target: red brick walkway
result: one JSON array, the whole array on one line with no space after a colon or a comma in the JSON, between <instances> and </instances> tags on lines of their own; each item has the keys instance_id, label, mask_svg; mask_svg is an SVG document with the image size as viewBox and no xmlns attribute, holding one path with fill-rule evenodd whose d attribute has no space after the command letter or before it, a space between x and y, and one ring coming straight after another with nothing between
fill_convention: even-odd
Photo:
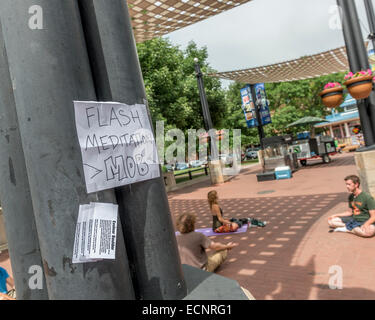
<instances>
[{"instance_id":1,"label":"red brick walkway","mask_svg":"<svg viewBox=\"0 0 375 320\"><path fill-rule=\"evenodd\" d=\"M183 212L195 212L198 216L198 228L211 226L211 218L206 198L208 191L214 189L219 192L220 202L226 217L255 217L269 222L266 228L252 228L246 233L229 236L217 236L212 239L223 242L234 241L239 242L239 246L231 251L227 261L218 269L218 274L237 280L259 300L266 299L375 299L375 279L374 275L375 265L375 238L363 239L348 234L338 233L328 233L327 216L346 210L347 196L343 179L347 175L356 173L353 154L344 154L333 157L333 163L323 164L319 161L311 161L306 168L301 169L295 173L293 179L280 181L256 182L256 174L261 168L256 166L243 170L239 176L221 186L211 187L207 181L168 195L173 216ZM330 275L328 270L333 266L339 266L343 272L343 290L333 290L329 288ZM5 267L11 274L8 252L3 252L0 256L0 266Z\"/></svg>"},{"instance_id":2,"label":"red brick walkway","mask_svg":"<svg viewBox=\"0 0 375 320\"><path fill-rule=\"evenodd\" d=\"M347 175L356 173L353 154L336 155L330 164L322 164L320 160L308 162L308 166L294 173L293 179L277 181L257 182L255 173L260 171L259 165L245 170L233 180L220 186L212 187L206 182L169 194L171 210L174 216L184 212L195 212L198 216L197 228L210 227L212 220L206 198L207 192L213 189L218 191L222 208L226 217L253 217L270 222L265 228L252 228L246 233L229 236L216 236L211 239L223 242L233 241L239 242L239 246L231 251L227 261L218 269L218 274L237 280L259 300L266 299L375 299L375 279L374 275L375 261L375 239L362 239L349 234L337 233L328 233L327 216L347 210L347 195L343 178ZM343 275L342 290L331 290L329 284L339 284L333 279L341 267Z\"/></svg>"}]
</instances>

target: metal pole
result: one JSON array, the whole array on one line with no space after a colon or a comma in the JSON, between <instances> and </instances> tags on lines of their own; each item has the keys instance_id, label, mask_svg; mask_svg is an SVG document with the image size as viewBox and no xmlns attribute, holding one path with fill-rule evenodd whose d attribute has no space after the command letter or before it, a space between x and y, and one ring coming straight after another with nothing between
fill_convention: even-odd
<instances>
[{"instance_id":1,"label":"metal pole","mask_svg":"<svg viewBox=\"0 0 375 320\"><path fill-rule=\"evenodd\" d=\"M355 2L354 0L347 0L346 2L345 9L347 13L348 18L348 22L350 26L357 55L360 67L363 71L369 69L368 54L364 42L364 38L362 33L358 15ZM355 70L358 71L360 70Z\"/></svg>"},{"instance_id":2,"label":"metal pole","mask_svg":"<svg viewBox=\"0 0 375 320\"><path fill-rule=\"evenodd\" d=\"M373 49L375 52L375 16L374 11L373 4L371 0L364 0L370 30L370 34L368 38L372 41ZM370 120L371 121L374 140L374 144L375 142L375 94L374 90L373 90L370 95L369 100L368 109Z\"/></svg>"},{"instance_id":3,"label":"metal pole","mask_svg":"<svg viewBox=\"0 0 375 320\"><path fill-rule=\"evenodd\" d=\"M369 25L370 33L368 37L368 39L372 41L373 49L374 51L375 49L375 17L374 12L373 5L371 0L364 0L365 7L368 21Z\"/></svg>"},{"instance_id":4,"label":"metal pole","mask_svg":"<svg viewBox=\"0 0 375 320\"><path fill-rule=\"evenodd\" d=\"M363 70L367 70L369 67L366 49L363 42L363 38L360 27L358 16L354 2L350 0L337 0L337 4L341 8L342 16L343 33L346 45L350 68L353 73ZM367 100L357 100L358 111L359 111L361 125L366 147L371 147L375 144L375 140L371 121L369 112L369 108L373 108L373 92ZM367 151L369 148L362 148L358 151Z\"/></svg>"},{"instance_id":5,"label":"metal pole","mask_svg":"<svg viewBox=\"0 0 375 320\"><path fill-rule=\"evenodd\" d=\"M260 113L259 107L259 103L256 96L255 84L250 84L251 92L255 108L258 125L258 132L260 141L261 149L264 150L263 144L263 140L265 137L264 131L262 123L262 119Z\"/></svg>"},{"instance_id":6,"label":"metal pole","mask_svg":"<svg viewBox=\"0 0 375 320\"><path fill-rule=\"evenodd\" d=\"M209 125L208 120L210 116L207 112L207 102L205 98L204 92L204 88L202 78L202 74L199 63L196 61L194 65L197 79L198 87L202 109L203 117L204 121L205 129L208 132L212 126Z\"/></svg>"},{"instance_id":7,"label":"metal pole","mask_svg":"<svg viewBox=\"0 0 375 320\"><path fill-rule=\"evenodd\" d=\"M116 252L116 260L110 260L84 264L72 264L72 253L79 205L91 202L115 202L114 191L109 191L87 195L85 186L81 155L74 120L73 100L96 100L78 8L76 0L26 0L20 1L2 0L0 14L10 70L19 125L39 239L49 299L134 299L134 295L121 228L118 226L118 237ZM29 8L36 5L43 9L43 30L35 30L29 27Z\"/></svg>"},{"instance_id":8,"label":"metal pole","mask_svg":"<svg viewBox=\"0 0 375 320\"><path fill-rule=\"evenodd\" d=\"M348 10L346 4L346 0L337 0L337 4L341 9L341 18L343 31L344 41L345 39L346 48L350 70L354 71L355 70L360 70L361 68L358 59L357 55L357 51L355 49L354 36L353 38L352 30L350 22L350 18L348 14Z\"/></svg>"},{"instance_id":9,"label":"metal pole","mask_svg":"<svg viewBox=\"0 0 375 320\"><path fill-rule=\"evenodd\" d=\"M355 2L354 0L347 2L347 6L349 15L356 48L358 55L361 70L367 70L370 68L368 56L368 53L364 44L363 37L360 24ZM366 106L367 110L367 116L369 123L369 128L368 132L369 138L369 142L368 147L375 148L375 93L373 90L369 97L365 101ZM366 151L369 149L366 148L359 151Z\"/></svg>"},{"instance_id":10,"label":"metal pole","mask_svg":"<svg viewBox=\"0 0 375 320\"><path fill-rule=\"evenodd\" d=\"M203 80L203 75L198 61L196 57L195 64L195 68L198 85L198 89L199 91L201 104L202 108L203 116L205 124L205 129L209 132L212 128L213 130L213 125L210 113L206 95L205 92ZM219 154L217 149L216 140L216 133L210 132L210 146L211 146L210 150L212 151L211 158L212 160L216 160L219 159Z\"/></svg>"},{"instance_id":11,"label":"metal pole","mask_svg":"<svg viewBox=\"0 0 375 320\"><path fill-rule=\"evenodd\" d=\"M5 220L5 224L10 257L17 296L17 300L48 300L48 293L45 285L40 289L33 287L33 290L29 285L29 281L35 271L31 266L42 266L42 261L37 233L35 224L34 215L24 157L21 141L11 80L6 52L2 34L2 28L0 23L0 117L0 185L1 205ZM44 274L42 274L41 284L45 284ZM28 274L30 270L33 274Z\"/></svg>"},{"instance_id":12,"label":"metal pole","mask_svg":"<svg viewBox=\"0 0 375 320\"><path fill-rule=\"evenodd\" d=\"M163 178L161 174L160 178L134 184L117 189L116 194L119 205L122 224L137 298L146 300L155 299L181 299L186 296L187 291L183 276L176 240ZM100 100L121 102L129 105L145 102L146 96L126 1L120 0L79 0L80 9L98 96Z\"/></svg>"}]
</instances>

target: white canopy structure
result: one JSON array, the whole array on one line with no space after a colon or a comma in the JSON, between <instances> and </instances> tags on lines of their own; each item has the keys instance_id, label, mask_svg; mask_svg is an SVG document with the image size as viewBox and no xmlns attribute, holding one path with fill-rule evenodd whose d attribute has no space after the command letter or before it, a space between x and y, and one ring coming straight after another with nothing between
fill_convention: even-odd
<instances>
[{"instance_id":1,"label":"white canopy structure","mask_svg":"<svg viewBox=\"0 0 375 320\"><path fill-rule=\"evenodd\" d=\"M346 46L313 55L305 56L297 59L265 66L233 71L220 72L209 74L209 76L245 83L253 84L258 83L275 83L307 79L339 72L344 72L349 70L348 57L347 59Z\"/></svg>"},{"instance_id":2,"label":"white canopy structure","mask_svg":"<svg viewBox=\"0 0 375 320\"><path fill-rule=\"evenodd\" d=\"M142 42L171 32L190 25L238 6L252 0L163 0L128 0L129 13L131 17L134 35L137 42Z\"/></svg>"},{"instance_id":3,"label":"white canopy structure","mask_svg":"<svg viewBox=\"0 0 375 320\"><path fill-rule=\"evenodd\" d=\"M238 6L252 0L128 0L129 13L131 17L134 35L136 42L142 42L160 36L167 34ZM302 57L301 58L265 66L232 71L212 73L209 76L245 83L253 84L258 83L273 83L307 79L339 72L344 72L349 70L348 60L345 46L339 48L316 54Z\"/></svg>"}]
</instances>

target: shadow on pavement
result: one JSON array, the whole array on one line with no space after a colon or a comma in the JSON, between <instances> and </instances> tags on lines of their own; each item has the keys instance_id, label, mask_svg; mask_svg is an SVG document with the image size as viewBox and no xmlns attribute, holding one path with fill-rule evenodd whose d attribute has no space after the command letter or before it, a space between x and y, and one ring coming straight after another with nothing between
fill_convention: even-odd
<instances>
[{"instance_id":1,"label":"shadow on pavement","mask_svg":"<svg viewBox=\"0 0 375 320\"><path fill-rule=\"evenodd\" d=\"M237 280L241 285L249 290L257 300L270 299L357 299L375 299L375 292L358 288L345 288L341 290L332 290L328 288L330 276L328 268L336 263L327 256L327 270L316 270L315 255L320 255L320 258L326 254L323 249L317 252L313 252L307 263L295 263L295 259L299 257L303 251L305 241L309 240L308 233L315 223L332 208L347 200L347 193L334 193L336 194L275 197L239 199L227 199L219 200L224 212L224 217L231 218L253 217L268 222L265 228L251 228L245 233L233 235L222 235L211 237L214 241L227 242L232 241L239 242L239 246L231 251L226 262L218 269L217 273L226 277ZM175 217L181 213L190 212L197 214L197 223L196 228L206 228L212 226L212 217L206 200L188 200L170 199L171 214Z\"/></svg>"}]
</instances>

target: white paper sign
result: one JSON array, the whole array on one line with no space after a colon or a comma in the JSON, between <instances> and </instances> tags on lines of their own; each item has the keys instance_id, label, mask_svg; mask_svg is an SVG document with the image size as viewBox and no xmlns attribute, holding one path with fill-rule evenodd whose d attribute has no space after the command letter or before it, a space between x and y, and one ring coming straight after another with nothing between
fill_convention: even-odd
<instances>
[{"instance_id":1,"label":"white paper sign","mask_svg":"<svg viewBox=\"0 0 375 320\"><path fill-rule=\"evenodd\" d=\"M88 240L89 228L89 219L90 215L93 211L93 205L81 205L79 209L79 213L78 218L76 229L76 233L73 252L73 257L72 262L75 263L94 262L98 259L91 259L89 254L91 245L87 242Z\"/></svg>"},{"instance_id":2,"label":"white paper sign","mask_svg":"<svg viewBox=\"0 0 375 320\"><path fill-rule=\"evenodd\" d=\"M147 114L146 106L139 104L131 106L114 102L86 102L74 101L76 125L82 156L87 192L90 193L160 177L159 164L156 145Z\"/></svg>"},{"instance_id":3,"label":"white paper sign","mask_svg":"<svg viewBox=\"0 0 375 320\"><path fill-rule=\"evenodd\" d=\"M75 263L95 262L105 259L115 259L117 232L117 218L118 206L116 205L105 203L90 203L90 205L80 205L73 251L73 257L72 262Z\"/></svg>"},{"instance_id":4,"label":"white paper sign","mask_svg":"<svg viewBox=\"0 0 375 320\"><path fill-rule=\"evenodd\" d=\"M95 203L93 210L93 226L90 259L115 259L116 240L117 228L117 214L118 206L106 203Z\"/></svg>"}]
</instances>

